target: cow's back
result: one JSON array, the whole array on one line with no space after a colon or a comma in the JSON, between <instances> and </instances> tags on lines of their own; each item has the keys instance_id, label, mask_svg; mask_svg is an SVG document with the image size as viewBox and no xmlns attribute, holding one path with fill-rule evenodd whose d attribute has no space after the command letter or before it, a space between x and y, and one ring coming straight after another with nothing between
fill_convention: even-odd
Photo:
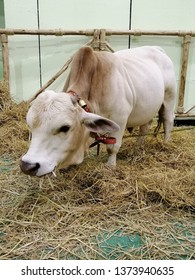
<instances>
[{"instance_id":1,"label":"cow's back","mask_svg":"<svg viewBox=\"0 0 195 280\"><path fill-rule=\"evenodd\" d=\"M140 68L140 72L145 68L149 67L151 68L154 64L161 72L162 76L164 80L165 87L168 87L170 84L172 87L174 82L175 84L175 77L174 68L173 64L171 60L164 50L161 47L157 46L142 46L144 47L140 47L119 51L113 54L120 59L119 60L123 62L124 66L126 64L128 69L132 69L132 72L137 72L135 68L137 64L138 65L141 64L143 68Z\"/></svg>"}]
</instances>

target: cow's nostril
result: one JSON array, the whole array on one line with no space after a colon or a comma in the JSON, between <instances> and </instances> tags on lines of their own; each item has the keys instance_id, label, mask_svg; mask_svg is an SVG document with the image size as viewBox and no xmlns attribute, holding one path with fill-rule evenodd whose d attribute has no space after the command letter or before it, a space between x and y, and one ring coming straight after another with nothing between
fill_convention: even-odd
<instances>
[{"instance_id":1,"label":"cow's nostril","mask_svg":"<svg viewBox=\"0 0 195 280\"><path fill-rule=\"evenodd\" d=\"M28 175L35 176L37 172L40 167L40 164L38 163L32 163L21 160L20 163L20 167L23 172Z\"/></svg>"},{"instance_id":2,"label":"cow's nostril","mask_svg":"<svg viewBox=\"0 0 195 280\"><path fill-rule=\"evenodd\" d=\"M33 172L36 171L40 168L40 164L39 163L35 163L35 164L36 165L29 170Z\"/></svg>"}]
</instances>

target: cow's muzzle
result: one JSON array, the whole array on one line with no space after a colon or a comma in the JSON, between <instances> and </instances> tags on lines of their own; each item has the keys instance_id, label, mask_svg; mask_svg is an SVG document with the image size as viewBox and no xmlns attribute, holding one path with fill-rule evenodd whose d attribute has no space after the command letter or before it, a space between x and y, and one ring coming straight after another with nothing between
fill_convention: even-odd
<instances>
[{"instance_id":1,"label":"cow's muzzle","mask_svg":"<svg viewBox=\"0 0 195 280\"><path fill-rule=\"evenodd\" d=\"M32 176L36 176L37 173L40 167L40 164L38 163L32 163L25 161L21 160L20 163L20 167L23 172L28 175Z\"/></svg>"}]
</instances>

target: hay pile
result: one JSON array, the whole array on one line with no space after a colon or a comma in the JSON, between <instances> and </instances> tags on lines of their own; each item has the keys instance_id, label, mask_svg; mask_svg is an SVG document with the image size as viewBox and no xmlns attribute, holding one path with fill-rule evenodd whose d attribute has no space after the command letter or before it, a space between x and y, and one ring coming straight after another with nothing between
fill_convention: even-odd
<instances>
[{"instance_id":1,"label":"hay pile","mask_svg":"<svg viewBox=\"0 0 195 280\"><path fill-rule=\"evenodd\" d=\"M1 111L7 107L11 107L10 106L12 102L10 99L9 93L8 90L8 85L7 81L3 80L0 80L0 111Z\"/></svg>"},{"instance_id":2,"label":"hay pile","mask_svg":"<svg viewBox=\"0 0 195 280\"><path fill-rule=\"evenodd\" d=\"M101 147L100 157L96 157L95 150L91 150L82 165L57 172L57 179L50 175L40 178L31 178L21 173L18 166L19 159L28 147L28 129L25 122L25 115L28 107L25 103L17 105L8 100L9 106L4 106L0 113L1 126L0 167L0 259L7 259L195 259L195 139L195 130L187 130L183 132L172 133L172 141L165 145L160 134L157 139L150 136L146 137L145 144L134 155L130 155L132 144L136 142L134 138L124 138L124 142L118 155L117 169L112 169L105 166L106 156L105 147Z\"/></svg>"}]
</instances>

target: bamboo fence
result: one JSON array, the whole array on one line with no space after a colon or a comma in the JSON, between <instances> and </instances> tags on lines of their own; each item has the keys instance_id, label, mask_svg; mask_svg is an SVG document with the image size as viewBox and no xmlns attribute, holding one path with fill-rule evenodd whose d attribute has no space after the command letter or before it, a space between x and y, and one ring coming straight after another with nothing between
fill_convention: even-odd
<instances>
[{"instance_id":1,"label":"bamboo fence","mask_svg":"<svg viewBox=\"0 0 195 280\"><path fill-rule=\"evenodd\" d=\"M107 50L114 52L112 48L106 40L106 36L113 36L115 35L120 36L124 35L129 36L172 36L172 37L176 36L183 37L183 47L180 77L179 94L177 110L177 115L186 117L195 115L189 113L194 109L195 105L185 111L184 110L184 101L186 80L189 61L189 55L191 39L193 37L195 37L195 30L191 30L187 31L183 30L174 30L170 31L156 30L113 30L99 29L77 30L49 29L51 30L39 29L40 30L19 29L0 29L0 35L2 47L3 74L3 78L8 81L9 86L9 52L8 37L15 35L27 35L62 36L72 35L77 36L91 36L94 38L87 43L87 44L92 46L95 50ZM33 98L39 94L55 81L68 67L72 59L70 58L60 70L41 88L36 92Z\"/></svg>"}]
</instances>

